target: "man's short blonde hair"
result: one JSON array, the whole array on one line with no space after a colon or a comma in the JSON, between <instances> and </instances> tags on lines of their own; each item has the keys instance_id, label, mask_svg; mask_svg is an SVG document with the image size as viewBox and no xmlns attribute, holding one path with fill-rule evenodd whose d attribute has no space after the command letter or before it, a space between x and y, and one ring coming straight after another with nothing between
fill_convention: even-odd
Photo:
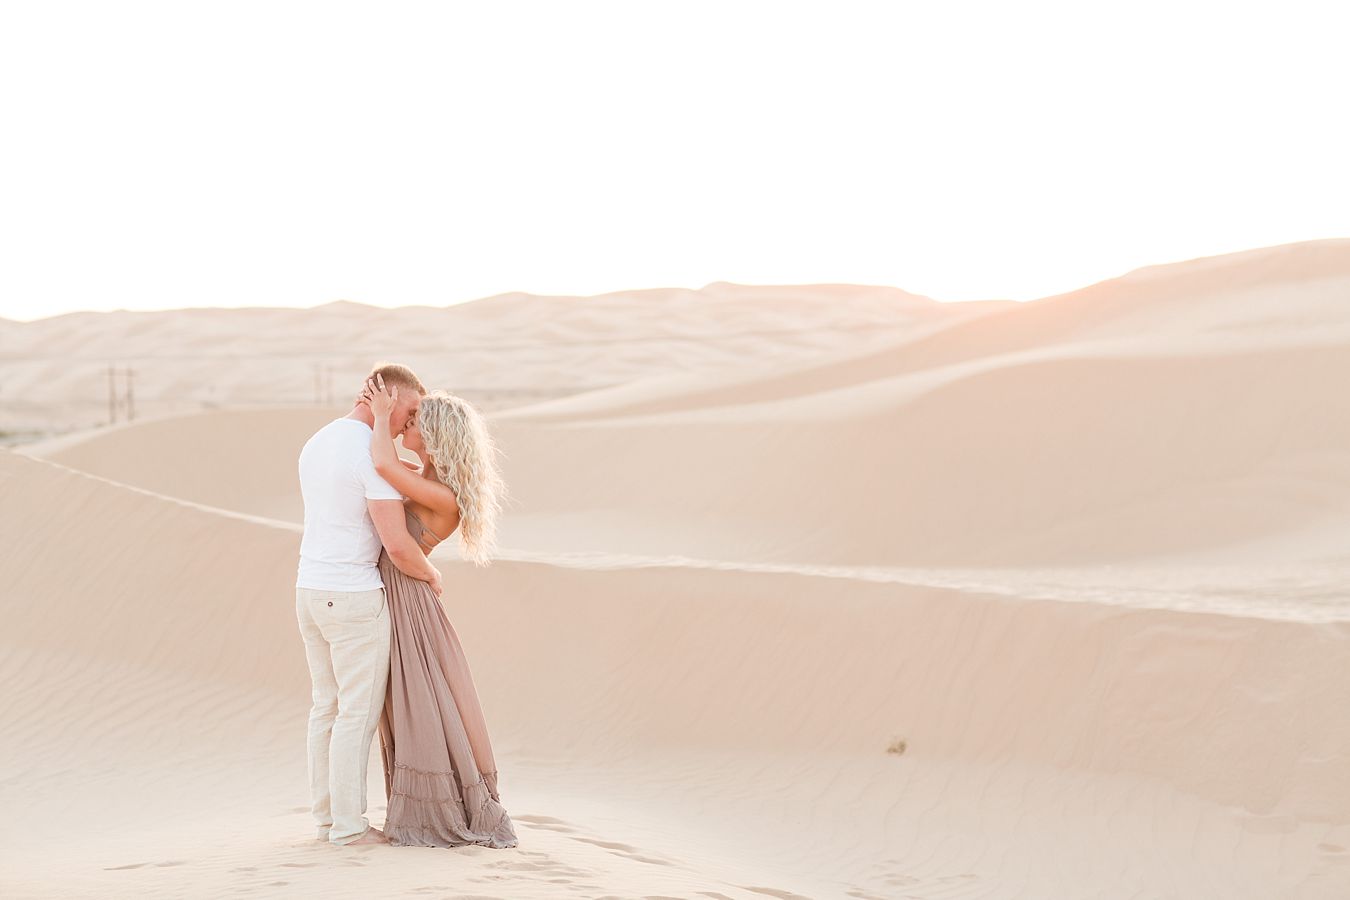
<instances>
[{"instance_id":1,"label":"man's short blonde hair","mask_svg":"<svg viewBox=\"0 0 1350 900\"><path fill-rule=\"evenodd\" d=\"M386 385L396 385L401 388L414 390L420 395L424 395L428 392L415 374L408 367L393 363L377 363L367 377L373 379L378 375L382 377L383 381Z\"/></svg>"}]
</instances>

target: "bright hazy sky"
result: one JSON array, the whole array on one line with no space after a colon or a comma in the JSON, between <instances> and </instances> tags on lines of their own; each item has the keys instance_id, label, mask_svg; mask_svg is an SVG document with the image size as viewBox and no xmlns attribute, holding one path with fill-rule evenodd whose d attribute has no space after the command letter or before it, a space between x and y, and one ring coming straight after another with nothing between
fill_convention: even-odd
<instances>
[{"instance_id":1,"label":"bright hazy sky","mask_svg":"<svg viewBox=\"0 0 1350 900\"><path fill-rule=\"evenodd\" d=\"M1145 265L1295 241L1350 236L1350 55L1337 3L1297 2L845 2L388 2L34 2L6 3L0 13L0 255L0 315L23 320L79 309L262 305L309 306L341 298L378 305L447 304L514 290L568 295L710 282L891 284L941 299L1032 298L1065 291Z\"/></svg>"}]
</instances>

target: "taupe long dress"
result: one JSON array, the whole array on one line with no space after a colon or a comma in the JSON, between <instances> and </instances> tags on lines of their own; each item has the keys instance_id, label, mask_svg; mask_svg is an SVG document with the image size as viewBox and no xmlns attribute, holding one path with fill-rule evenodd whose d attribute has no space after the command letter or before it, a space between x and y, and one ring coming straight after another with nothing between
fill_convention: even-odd
<instances>
[{"instance_id":1,"label":"taupe long dress","mask_svg":"<svg viewBox=\"0 0 1350 900\"><path fill-rule=\"evenodd\" d=\"M497 848L516 847L519 841L497 791L497 770L483 713L462 646L440 602L428 584L403 574L383 550L379 562L391 619L390 676L379 731L388 801L385 831L392 845L448 847L476 844ZM440 540L408 509L406 517L411 534L428 552Z\"/></svg>"}]
</instances>

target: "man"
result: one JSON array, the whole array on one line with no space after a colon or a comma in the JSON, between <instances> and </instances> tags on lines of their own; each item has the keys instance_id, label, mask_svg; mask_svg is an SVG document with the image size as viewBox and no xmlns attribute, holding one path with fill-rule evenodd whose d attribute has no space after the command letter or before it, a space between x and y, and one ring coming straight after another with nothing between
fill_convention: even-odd
<instances>
[{"instance_id":1,"label":"man","mask_svg":"<svg viewBox=\"0 0 1350 900\"><path fill-rule=\"evenodd\" d=\"M310 438L299 456L299 474L304 504L304 527L296 585L296 611L311 674L313 703L308 725L308 763L312 808L320 838L337 845L387 843L387 838L365 817L368 758L385 699L390 663L390 622L378 561L382 544L397 567L412 577L429 582L439 596L442 580L408 532L401 495L375 471L370 449L374 420L369 406L358 400L346 416L328 423ZM391 416L391 431L400 436L415 419L418 403L426 391L412 371L401 365L381 364L370 373L400 387L398 404Z\"/></svg>"}]
</instances>

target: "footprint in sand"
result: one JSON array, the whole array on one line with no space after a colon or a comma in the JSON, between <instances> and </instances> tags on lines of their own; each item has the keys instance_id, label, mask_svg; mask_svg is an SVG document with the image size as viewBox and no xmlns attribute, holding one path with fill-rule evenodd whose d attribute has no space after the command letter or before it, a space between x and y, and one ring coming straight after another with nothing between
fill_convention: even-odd
<instances>
[{"instance_id":1,"label":"footprint in sand","mask_svg":"<svg viewBox=\"0 0 1350 900\"><path fill-rule=\"evenodd\" d=\"M779 898L779 900L811 900L811 898L796 893L791 891L762 886L737 885L744 889L756 893L764 894L768 896Z\"/></svg>"},{"instance_id":2,"label":"footprint in sand","mask_svg":"<svg viewBox=\"0 0 1350 900\"><path fill-rule=\"evenodd\" d=\"M616 855L631 860L653 865L662 865L671 866L676 864L669 861L655 858L645 855L636 848L626 844L583 837L571 837L570 839L591 844L611 851Z\"/></svg>"},{"instance_id":3,"label":"footprint in sand","mask_svg":"<svg viewBox=\"0 0 1350 900\"><path fill-rule=\"evenodd\" d=\"M514 822L530 827L544 830L567 833L577 830L564 821L556 818L545 816L519 815L512 817Z\"/></svg>"}]
</instances>

